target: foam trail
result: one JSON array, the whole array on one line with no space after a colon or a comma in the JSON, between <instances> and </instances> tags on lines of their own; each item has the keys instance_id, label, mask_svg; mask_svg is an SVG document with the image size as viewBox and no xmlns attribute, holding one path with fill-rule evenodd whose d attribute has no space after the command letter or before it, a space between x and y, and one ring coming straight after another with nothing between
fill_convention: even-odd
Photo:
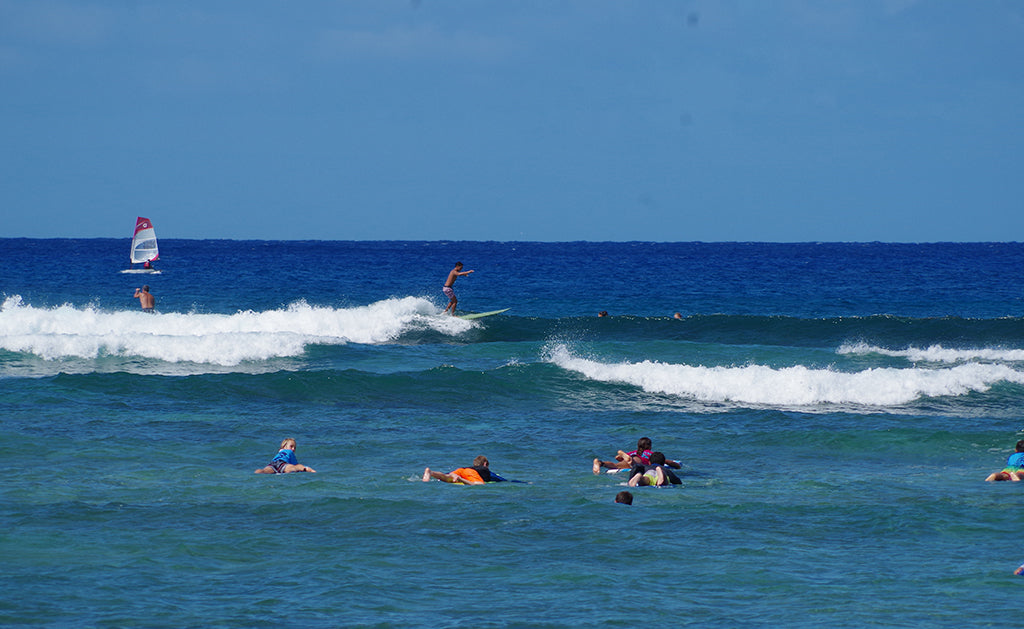
<instances>
[{"instance_id":1,"label":"foam trail","mask_svg":"<svg viewBox=\"0 0 1024 629\"><path fill-rule=\"evenodd\" d=\"M894 368L874 368L852 373L796 366L779 369L756 365L737 367L706 367L648 361L610 364L573 356L565 346L557 346L549 351L549 362L597 381L627 384L639 387L645 391L707 402L723 402L775 406L811 406L825 404L853 404L880 407L904 405L922 397L960 396L972 392L984 392L997 382L1024 384L1024 373L1003 365L967 364L945 369Z\"/></svg>"},{"instance_id":2,"label":"foam trail","mask_svg":"<svg viewBox=\"0 0 1024 629\"><path fill-rule=\"evenodd\" d=\"M43 309L24 305L18 295L5 300L0 310L0 349L31 354L49 360L106 356L139 357L172 362L190 362L232 366L243 362L301 355L310 344L377 344L393 342L406 332L427 329L452 335L471 329L475 323L452 317L441 317L437 308L428 300L412 297L388 299L365 306L343 309L313 306L300 302L281 309L258 312L246 311L229 315L189 313L148 314L137 311L103 312L90 307L80 308L67 305Z\"/></svg>"},{"instance_id":3,"label":"foam trail","mask_svg":"<svg viewBox=\"0 0 1024 629\"><path fill-rule=\"evenodd\" d=\"M1024 349L978 348L956 349L945 348L940 345L933 345L923 349L911 347L901 350L893 350L861 343L840 346L837 354L856 355L879 355L906 359L912 362L932 362L951 363L975 361L1010 362L1019 362L1024 361Z\"/></svg>"}]
</instances>

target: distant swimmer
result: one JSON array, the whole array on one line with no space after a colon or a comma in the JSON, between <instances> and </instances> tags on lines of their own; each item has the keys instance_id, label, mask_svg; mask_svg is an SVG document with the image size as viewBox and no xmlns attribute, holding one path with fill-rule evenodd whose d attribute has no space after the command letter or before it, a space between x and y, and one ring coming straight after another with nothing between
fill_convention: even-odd
<instances>
[{"instance_id":1,"label":"distant swimmer","mask_svg":"<svg viewBox=\"0 0 1024 629\"><path fill-rule=\"evenodd\" d=\"M674 318L677 319L682 319L682 316L680 312L676 312L675 314L674 312Z\"/></svg>"},{"instance_id":2,"label":"distant swimmer","mask_svg":"<svg viewBox=\"0 0 1024 629\"><path fill-rule=\"evenodd\" d=\"M491 481L491 473L489 467L489 461L484 455L478 455L473 461L473 465L469 467L458 468L446 474L440 472L432 471L429 467L425 468L422 478L423 482L428 482L433 479L455 484L478 485Z\"/></svg>"},{"instance_id":3,"label":"distant swimmer","mask_svg":"<svg viewBox=\"0 0 1024 629\"><path fill-rule=\"evenodd\" d=\"M151 288L147 285L144 285L141 289L137 288L135 289L134 298L138 298L143 312L153 313L155 306L155 297L149 292Z\"/></svg>"},{"instance_id":4,"label":"distant swimmer","mask_svg":"<svg viewBox=\"0 0 1024 629\"><path fill-rule=\"evenodd\" d=\"M632 505L633 499L633 494L628 491L619 491L615 498L615 503L621 504Z\"/></svg>"},{"instance_id":5,"label":"distant swimmer","mask_svg":"<svg viewBox=\"0 0 1024 629\"><path fill-rule=\"evenodd\" d=\"M454 315L457 304L457 298L454 291L453 286L458 277L474 273L474 270L462 271L463 264L460 260L449 273L442 290L445 295L449 298L449 302L444 312Z\"/></svg>"},{"instance_id":6,"label":"distant swimmer","mask_svg":"<svg viewBox=\"0 0 1024 629\"><path fill-rule=\"evenodd\" d=\"M1015 452L1008 457L1005 467L1002 471L993 473L986 478L986 481L1020 481L1024 476L1024 440L1016 442Z\"/></svg>"},{"instance_id":7,"label":"distant swimmer","mask_svg":"<svg viewBox=\"0 0 1024 629\"><path fill-rule=\"evenodd\" d=\"M295 453L297 446L296 440L292 438L286 438L281 443L280 448L277 454L267 466L254 470L258 474L271 474L301 472L316 472L313 468L298 463Z\"/></svg>"},{"instance_id":8,"label":"distant swimmer","mask_svg":"<svg viewBox=\"0 0 1024 629\"><path fill-rule=\"evenodd\" d=\"M608 312L606 311L601 311L598 313L598 317L606 317L608 316Z\"/></svg>"}]
</instances>

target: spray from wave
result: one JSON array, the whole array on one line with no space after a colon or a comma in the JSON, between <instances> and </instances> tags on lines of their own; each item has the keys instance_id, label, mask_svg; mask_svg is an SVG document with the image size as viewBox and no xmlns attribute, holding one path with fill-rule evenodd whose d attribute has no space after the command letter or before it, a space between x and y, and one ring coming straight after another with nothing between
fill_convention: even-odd
<instances>
[{"instance_id":1,"label":"spray from wave","mask_svg":"<svg viewBox=\"0 0 1024 629\"><path fill-rule=\"evenodd\" d=\"M968 364L942 369L906 368L872 368L852 373L799 366L776 368L758 365L731 367L709 367L651 361L607 363L576 356L563 344L548 349L547 361L595 381L636 386L649 393L663 394L702 402L794 407L853 404L874 407L889 407L907 404L923 397L961 396L973 392L984 392L999 381L1024 385L1024 373L1005 365L983 364Z\"/></svg>"},{"instance_id":2,"label":"spray from wave","mask_svg":"<svg viewBox=\"0 0 1024 629\"><path fill-rule=\"evenodd\" d=\"M955 363L977 361L1000 362L1019 362L1024 361L1024 349L979 348L971 348L961 349L945 348L941 345L932 345L926 348L919 348L911 347L899 350L893 350L862 343L842 345L837 351L838 354L853 355L878 355L899 358L904 358L912 362Z\"/></svg>"},{"instance_id":3,"label":"spray from wave","mask_svg":"<svg viewBox=\"0 0 1024 629\"><path fill-rule=\"evenodd\" d=\"M474 327L474 323L453 317L443 317L433 303L421 298L409 297L384 300L366 306L350 308L319 307L297 302L285 308L260 312L242 311L232 314L168 313L149 314L138 311L101 311L90 307L80 308L67 305L50 308L37 308L23 304L20 296L11 296L0 307L0 349L34 355L47 360L109 356L136 357L172 362L191 362L233 367L243 362L301 355L309 345L378 344L393 342L410 331L429 330L446 335L455 335Z\"/></svg>"}]
</instances>

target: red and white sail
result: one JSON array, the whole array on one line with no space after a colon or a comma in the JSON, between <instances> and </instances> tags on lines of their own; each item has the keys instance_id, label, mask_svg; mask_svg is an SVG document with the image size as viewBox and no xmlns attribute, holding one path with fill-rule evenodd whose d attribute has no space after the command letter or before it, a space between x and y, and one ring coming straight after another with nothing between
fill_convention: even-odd
<instances>
[{"instance_id":1,"label":"red and white sail","mask_svg":"<svg viewBox=\"0 0 1024 629\"><path fill-rule=\"evenodd\" d=\"M157 241L152 223L148 218L138 216L133 237L131 249L131 263L142 263L158 259L159 254Z\"/></svg>"}]
</instances>

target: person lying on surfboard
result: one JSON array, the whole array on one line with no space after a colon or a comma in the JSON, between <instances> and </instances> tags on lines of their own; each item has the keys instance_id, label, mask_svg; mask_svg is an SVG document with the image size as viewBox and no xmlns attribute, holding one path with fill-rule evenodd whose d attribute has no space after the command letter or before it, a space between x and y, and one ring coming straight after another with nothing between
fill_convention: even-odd
<instances>
[{"instance_id":1,"label":"person lying on surfboard","mask_svg":"<svg viewBox=\"0 0 1024 629\"><path fill-rule=\"evenodd\" d=\"M254 470L258 474L271 474L301 472L316 472L313 468L298 463L295 453L297 446L296 440L292 438L286 438L281 443L280 448L277 454L267 466Z\"/></svg>"},{"instance_id":2,"label":"person lying on surfboard","mask_svg":"<svg viewBox=\"0 0 1024 629\"><path fill-rule=\"evenodd\" d=\"M630 472L630 478L627 484L631 487L644 486L667 486L671 484L681 484L681 480L666 466L667 462L664 454L660 452L653 452L650 456L650 463L646 465L635 465Z\"/></svg>"},{"instance_id":3,"label":"person lying on surfboard","mask_svg":"<svg viewBox=\"0 0 1024 629\"><path fill-rule=\"evenodd\" d=\"M454 315L457 303L457 298L454 291L453 286L458 277L474 273L474 270L462 271L463 264L460 260L449 273L442 290L445 295L449 298L449 302L444 312Z\"/></svg>"},{"instance_id":4,"label":"person lying on surfboard","mask_svg":"<svg viewBox=\"0 0 1024 629\"><path fill-rule=\"evenodd\" d=\"M486 456L480 455L473 460L473 465L469 467L458 468L446 474L440 472L432 471L429 467L425 468L422 479L424 483L434 479L440 480L444 482L458 484L474 485L483 484L492 480L492 475L489 468L489 462Z\"/></svg>"},{"instance_id":5,"label":"person lying on surfboard","mask_svg":"<svg viewBox=\"0 0 1024 629\"><path fill-rule=\"evenodd\" d=\"M993 473L986 478L986 481L1020 481L1024 476L1024 440L1016 442L1015 452L1008 457L1006 464L1003 470Z\"/></svg>"},{"instance_id":6,"label":"person lying on surfboard","mask_svg":"<svg viewBox=\"0 0 1024 629\"><path fill-rule=\"evenodd\" d=\"M630 469L637 465L647 465L651 463L650 459L652 444L651 438L643 437L638 440L636 450L629 452L619 450L614 461L603 461L597 458L593 459L592 470L594 474L600 474L603 468L608 468L610 473L617 472L623 469ZM673 468L679 469L681 465L678 461L666 460L665 464Z\"/></svg>"}]
</instances>

